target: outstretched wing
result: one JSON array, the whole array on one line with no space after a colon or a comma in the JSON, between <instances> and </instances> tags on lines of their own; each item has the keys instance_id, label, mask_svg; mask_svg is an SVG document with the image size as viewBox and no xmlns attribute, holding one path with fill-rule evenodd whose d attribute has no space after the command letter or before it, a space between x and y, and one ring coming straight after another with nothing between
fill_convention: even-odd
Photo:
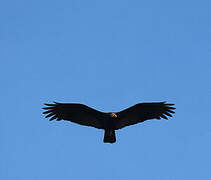
<instances>
[{"instance_id":1,"label":"outstretched wing","mask_svg":"<svg viewBox=\"0 0 211 180\"><path fill-rule=\"evenodd\" d=\"M151 119L162 119L160 118L168 119L167 116L168 116L172 117L171 113L175 113L173 110L176 108L172 107L174 104L167 104L164 102L160 102L158 103L140 103L133 106L129 108L124 110L117 113L116 114L118 118L116 126L116 129L120 129L126 126L128 126L145 121Z\"/></svg>"},{"instance_id":2,"label":"outstretched wing","mask_svg":"<svg viewBox=\"0 0 211 180\"><path fill-rule=\"evenodd\" d=\"M47 114L46 117L46 118L51 117L50 120L50 121L55 119L58 120L67 120L81 125L90 126L101 129L103 128L103 125L101 120L104 113L96 110L87 106L82 104L70 103L59 103L55 102L55 104L45 104L47 107L42 108L46 110L43 114Z\"/></svg>"}]
</instances>

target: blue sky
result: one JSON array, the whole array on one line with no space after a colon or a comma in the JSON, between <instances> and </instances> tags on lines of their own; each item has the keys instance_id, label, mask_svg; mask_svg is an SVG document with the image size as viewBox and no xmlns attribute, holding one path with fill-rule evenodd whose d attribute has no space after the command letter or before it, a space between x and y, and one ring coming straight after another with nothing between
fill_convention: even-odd
<instances>
[{"instance_id":1,"label":"blue sky","mask_svg":"<svg viewBox=\"0 0 211 180\"><path fill-rule=\"evenodd\" d=\"M211 147L210 143L211 135L210 102L211 96L210 70L211 64L211 13L210 8L211 2L207 0L196 1L186 0L171 1L163 0L158 1L154 0L145 1L131 0L102 1L92 0L32 1L16 0L0 2L0 49L1 69L0 73L1 85L1 101L0 144L1 148L0 179L7 180L36 180L49 179L53 180L86 179L98 180L117 179L126 180L130 179L163 180L210 179ZM102 111L119 111L139 102L165 101L176 104L176 115L168 121L164 120L160 121L152 120L117 131L117 144L103 144L103 131L63 121L47 121L42 114L43 103L49 103L53 101L64 102L76 102L83 103Z\"/></svg>"}]
</instances>

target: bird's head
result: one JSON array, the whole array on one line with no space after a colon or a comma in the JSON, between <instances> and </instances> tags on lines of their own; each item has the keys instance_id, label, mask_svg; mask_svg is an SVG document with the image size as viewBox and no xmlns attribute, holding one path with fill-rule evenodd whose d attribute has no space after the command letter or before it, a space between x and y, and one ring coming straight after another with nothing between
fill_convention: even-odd
<instances>
[{"instance_id":1,"label":"bird's head","mask_svg":"<svg viewBox=\"0 0 211 180\"><path fill-rule=\"evenodd\" d=\"M113 118L117 118L117 115L114 113L110 113L110 116Z\"/></svg>"}]
</instances>

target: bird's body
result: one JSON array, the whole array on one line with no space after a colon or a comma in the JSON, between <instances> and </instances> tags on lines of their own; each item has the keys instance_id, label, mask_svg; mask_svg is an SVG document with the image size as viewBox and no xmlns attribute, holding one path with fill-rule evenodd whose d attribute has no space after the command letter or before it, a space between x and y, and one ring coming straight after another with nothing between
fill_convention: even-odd
<instances>
[{"instance_id":1,"label":"bird's body","mask_svg":"<svg viewBox=\"0 0 211 180\"><path fill-rule=\"evenodd\" d=\"M46 107L42 108L48 110L42 113L47 114L46 118L51 117L50 120L67 120L81 125L90 126L100 129L105 129L104 139L104 143L112 143L116 142L115 130L117 130L127 126L139 123L149 119L162 119L160 118L168 119L166 116L172 117L171 113L174 113L173 109L176 109L171 106L175 104L166 104L165 102L153 103L140 103L133 106L122 111L118 112L111 112L107 113L99 111L82 104L72 103L59 103L55 102L55 104L44 104L48 106Z\"/></svg>"},{"instance_id":2,"label":"bird's body","mask_svg":"<svg viewBox=\"0 0 211 180\"><path fill-rule=\"evenodd\" d=\"M116 141L115 131L117 127L118 116L114 113L106 113L105 118L103 120L104 127L103 128L105 131L104 140L105 144L106 142L111 143L117 142Z\"/></svg>"}]
</instances>

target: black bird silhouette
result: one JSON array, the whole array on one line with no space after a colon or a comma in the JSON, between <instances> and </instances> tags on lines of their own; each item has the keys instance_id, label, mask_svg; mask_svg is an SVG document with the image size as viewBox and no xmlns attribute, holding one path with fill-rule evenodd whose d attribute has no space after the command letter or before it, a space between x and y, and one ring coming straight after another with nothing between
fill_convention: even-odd
<instances>
[{"instance_id":1,"label":"black bird silhouette","mask_svg":"<svg viewBox=\"0 0 211 180\"><path fill-rule=\"evenodd\" d=\"M104 143L116 143L115 129L116 130L135 124L143 122L150 119L158 119L158 120L162 118L167 119L168 116L172 117L171 113L175 113L173 110L177 108L171 107L175 104L168 104L165 102L140 103L119 112L111 112L107 113L98 111L83 104L73 103L62 103L54 102L54 104L45 104L47 107L42 108L46 110L43 114L47 114L46 118L51 117L49 121L56 119L57 121L61 120L65 120L73 122L81 125L90 126L100 129L105 129L104 138Z\"/></svg>"}]
</instances>

